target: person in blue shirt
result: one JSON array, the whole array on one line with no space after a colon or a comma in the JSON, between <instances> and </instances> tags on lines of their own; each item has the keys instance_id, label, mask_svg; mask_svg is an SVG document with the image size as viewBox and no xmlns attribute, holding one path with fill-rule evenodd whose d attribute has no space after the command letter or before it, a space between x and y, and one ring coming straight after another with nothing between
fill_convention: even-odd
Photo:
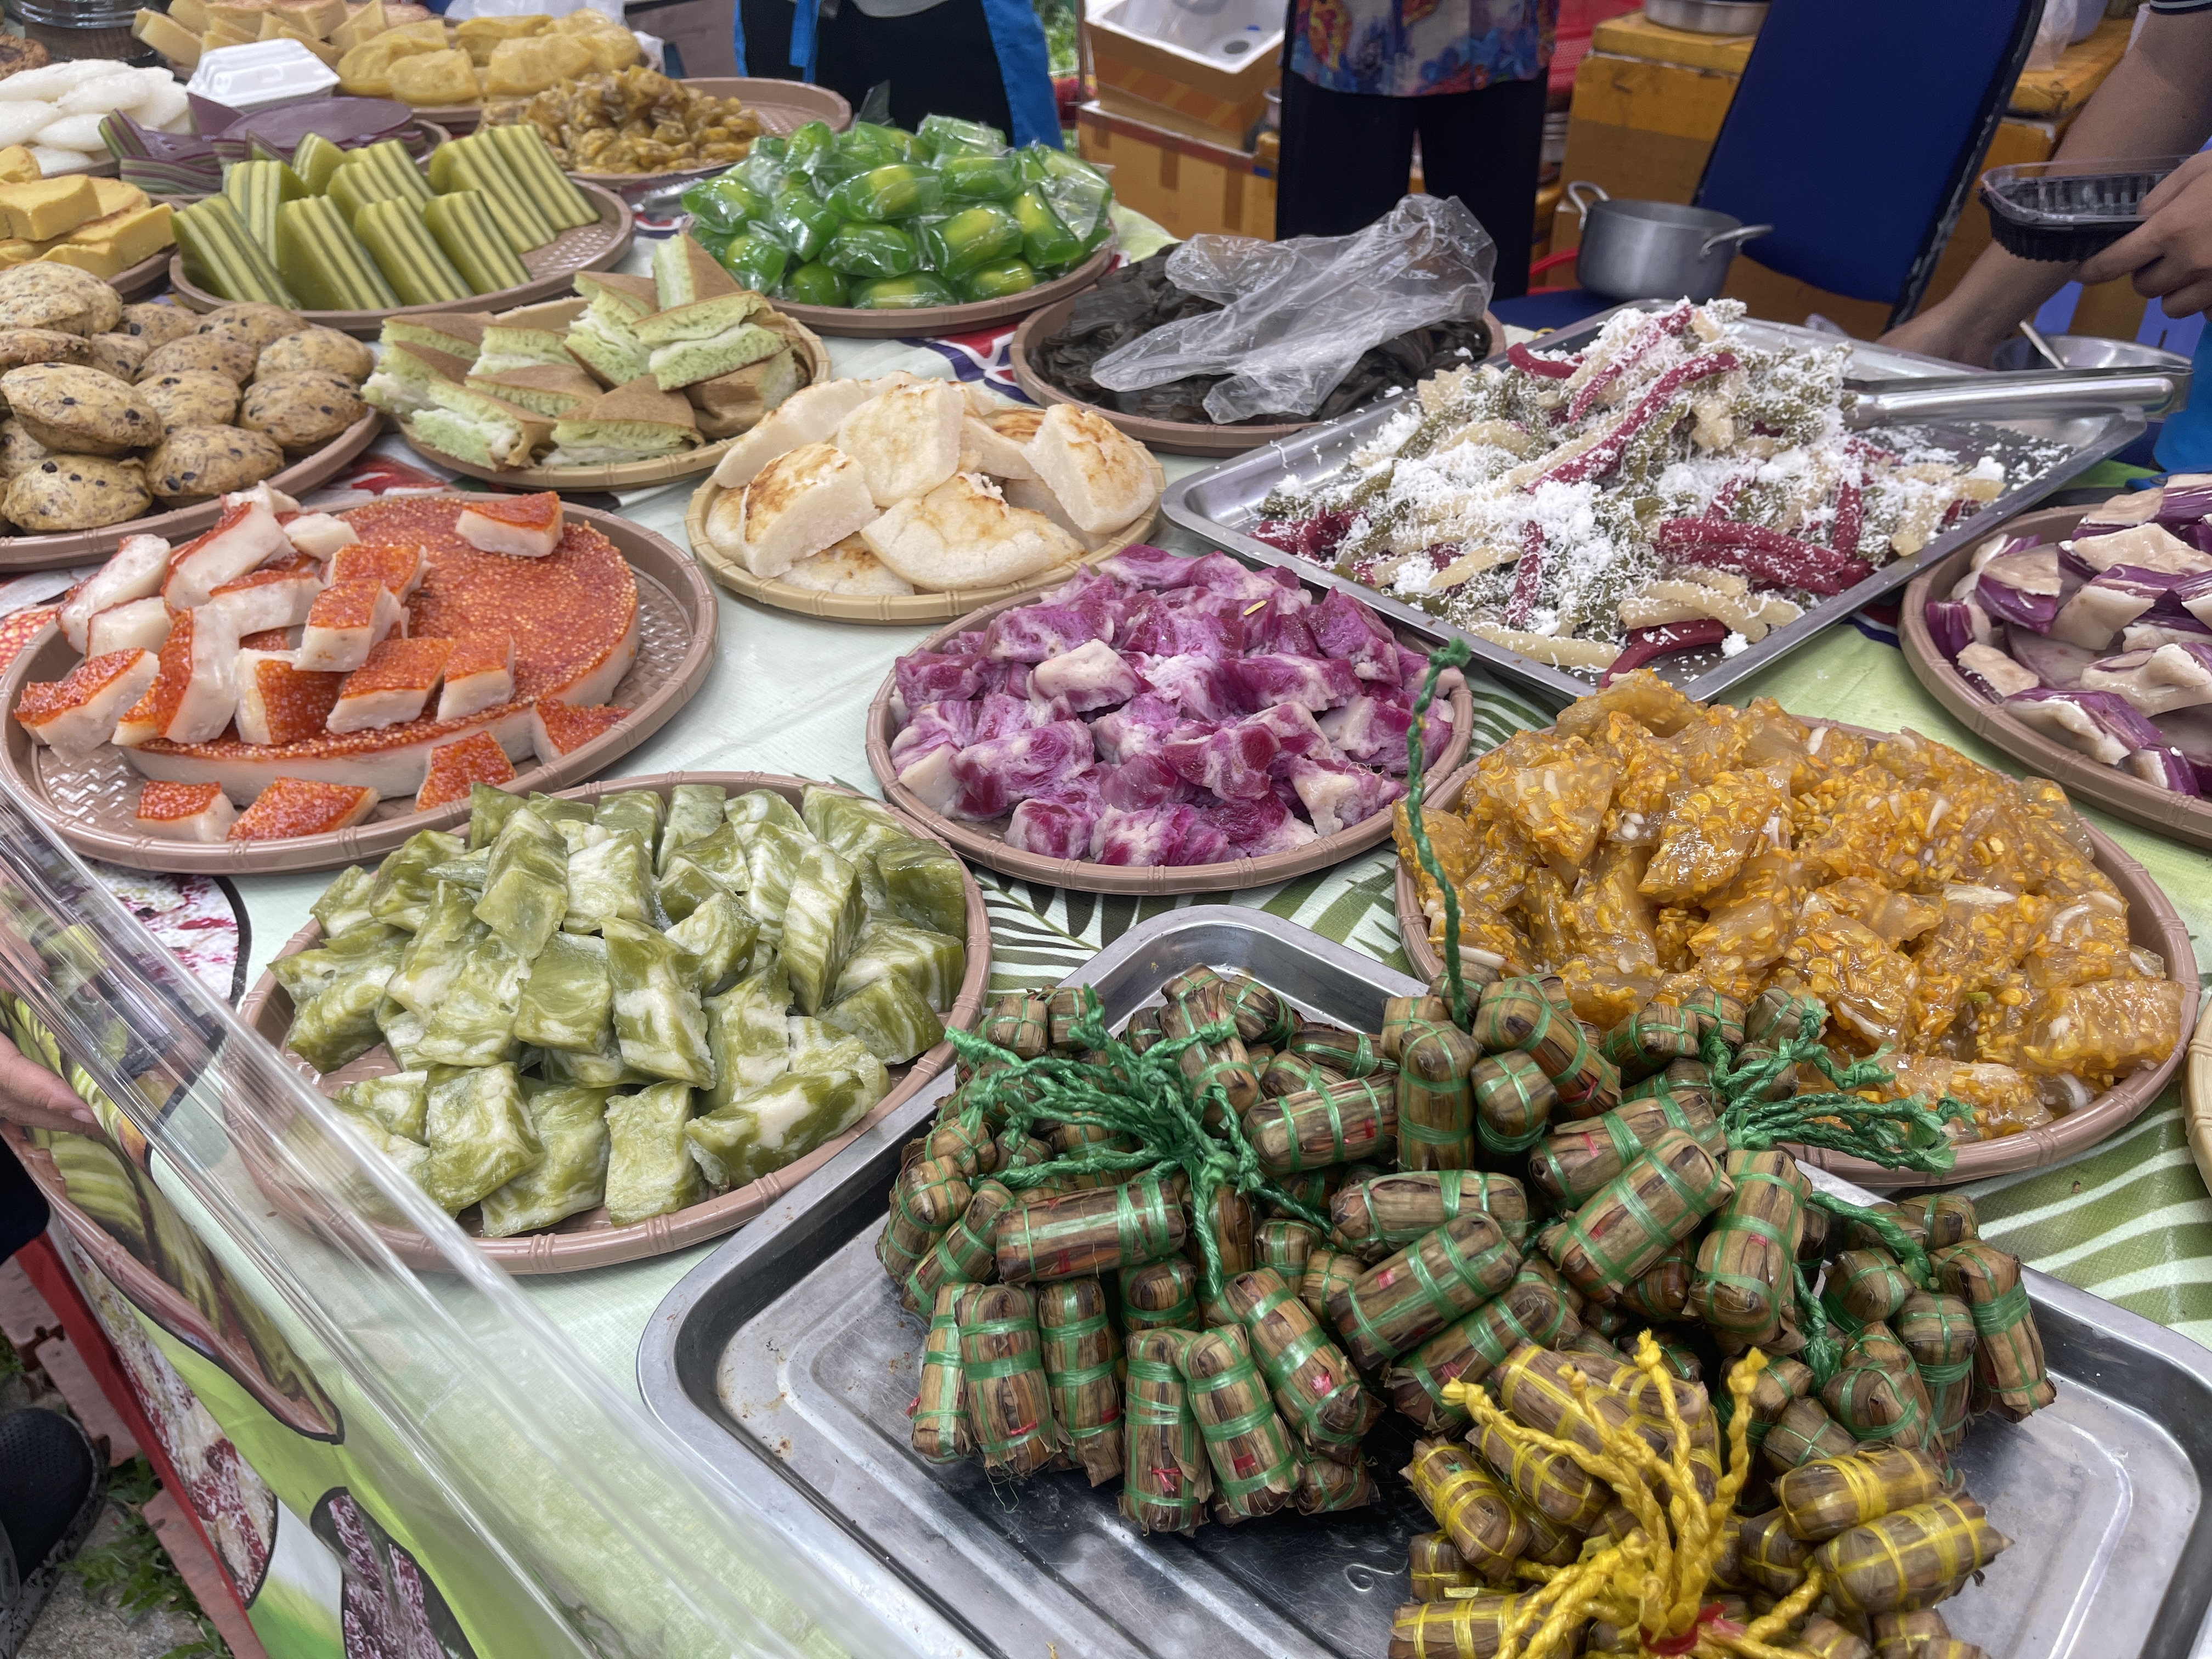
<instances>
[{"instance_id":1,"label":"person in blue shirt","mask_svg":"<svg viewBox=\"0 0 2212 1659\"><path fill-rule=\"evenodd\" d=\"M1550 61L1557 32L1559 0L1291 0L1284 57L1276 236L1342 235L1360 229L1389 211L1405 194L1417 134L1426 191L1458 198L1481 222L1498 248L1495 295L1512 298L1526 292Z\"/></svg>"},{"instance_id":2,"label":"person in blue shirt","mask_svg":"<svg viewBox=\"0 0 2212 1659\"><path fill-rule=\"evenodd\" d=\"M1951 294L1883 337L1883 343L1968 364L1986 365L1996 347L2069 282L2096 283L2131 276L2136 293L2161 301L2167 316L2179 318L2212 308L2212 155L2197 153L2146 198L2142 225L2080 265L2021 258L1993 245L1980 256ZM2151 159L2201 151L2212 134L2212 0L2148 0L2136 39L2069 130L2053 159L2062 161ZM2156 449L2160 464L2172 471L2212 468L2212 331L2199 336L2194 406L2167 421Z\"/></svg>"},{"instance_id":3,"label":"person in blue shirt","mask_svg":"<svg viewBox=\"0 0 2212 1659\"><path fill-rule=\"evenodd\" d=\"M734 23L738 69L740 75L809 79L836 90L858 109L872 87L888 82L890 123L911 131L930 113L983 122L1008 135L1016 146L1038 142L1060 149L1062 140L1044 30L1028 0L740 0Z\"/></svg>"}]
</instances>

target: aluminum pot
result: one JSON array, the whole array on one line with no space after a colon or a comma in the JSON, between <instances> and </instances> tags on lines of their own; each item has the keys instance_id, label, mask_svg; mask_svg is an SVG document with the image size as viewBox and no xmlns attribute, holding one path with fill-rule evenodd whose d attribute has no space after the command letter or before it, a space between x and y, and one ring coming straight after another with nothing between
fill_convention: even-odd
<instances>
[{"instance_id":1,"label":"aluminum pot","mask_svg":"<svg viewBox=\"0 0 2212 1659\"><path fill-rule=\"evenodd\" d=\"M1733 216L1717 211L1665 203L1611 199L1600 185L1577 180L1565 191L1582 219L1576 274L1582 287L1618 300L1687 298L1702 303L1719 294L1739 246L1771 231L1772 225L1746 226Z\"/></svg>"}]
</instances>

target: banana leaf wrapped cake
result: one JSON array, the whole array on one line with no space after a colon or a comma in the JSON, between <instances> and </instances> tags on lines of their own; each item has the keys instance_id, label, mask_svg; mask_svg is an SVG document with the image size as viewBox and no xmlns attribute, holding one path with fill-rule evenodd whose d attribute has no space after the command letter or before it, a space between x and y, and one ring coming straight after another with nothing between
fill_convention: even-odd
<instances>
[{"instance_id":1,"label":"banana leaf wrapped cake","mask_svg":"<svg viewBox=\"0 0 2212 1659\"><path fill-rule=\"evenodd\" d=\"M446 1209L476 1212L487 1237L537 1232L600 1209L618 1227L665 1215L779 1170L857 1123L892 1089L891 1073L939 1042L967 970L964 878L957 860L874 802L810 786L798 805L766 789L731 798L717 785L613 792L592 803L475 787L465 832L420 832L375 869L343 872L315 906L325 939L273 966L295 1010L286 1046L325 1073L347 1066L382 1045L399 1070L346 1085L336 1104ZM932 1268L945 1236L975 1201L975 1158L912 1193L885 1261L928 1310L939 1285L973 1282L957 1244Z\"/></svg>"}]
</instances>

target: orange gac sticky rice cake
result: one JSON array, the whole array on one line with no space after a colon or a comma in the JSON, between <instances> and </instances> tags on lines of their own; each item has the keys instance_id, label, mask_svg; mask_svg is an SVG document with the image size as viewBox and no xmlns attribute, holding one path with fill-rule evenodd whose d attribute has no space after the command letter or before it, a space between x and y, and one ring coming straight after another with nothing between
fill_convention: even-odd
<instances>
[{"instance_id":1,"label":"orange gac sticky rice cake","mask_svg":"<svg viewBox=\"0 0 2212 1659\"><path fill-rule=\"evenodd\" d=\"M133 824L142 835L158 839L199 842L225 841L238 815L219 785L212 783L180 783L155 780L147 781L142 787L134 811Z\"/></svg>"},{"instance_id":2,"label":"orange gac sticky rice cake","mask_svg":"<svg viewBox=\"0 0 2212 1659\"><path fill-rule=\"evenodd\" d=\"M550 765L608 732L632 711L611 706L576 708L555 699L542 698L532 708L531 729L535 752L540 763Z\"/></svg>"},{"instance_id":3,"label":"orange gac sticky rice cake","mask_svg":"<svg viewBox=\"0 0 2212 1659\"><path fill-rule=\"evenodd\" d=\"M432 750L424 782L416 801L416 811L425 811L467 799L474 783L501 787L514 781L518 773L496 738L488 732L480 732Z\"/></svg>"},{"instance_id":4,"label":"orange gac sticky rice cake","mask_svg":"<svg viewBox=\"0 0 2212 1659\"><path fill-rule=\"evenodd\" d=\"M403 724L420 718L431 694L442 678L453 641L441 638L404 638L387 637L371 651L366 662L347 678L325 726L329 732L343 733Z\"/></svg>"},{"instance_id":5,"label":"orange gac sticky rice cake","mask_svg":"<svg viewBox=\"0 0 2212 1659\"><path fill-rule=\"evenodd\" d=\"M402 599L412 595L419 587L428 570L427 555L419 544L356 542L337 549L331 559L327 577L331 584L363 579L376 579Z\"/></svg>"},{"instance_id":6,"label":"orange gac sticky rice cake","mask_svg":"<svg viewBox=\"0 0 2212 1659\"><path fill-rule=\"evenodd\" d=\"M235 719L239 738L246 743L264 744L294 744L313 738L322 732L348 677L342 673L299 670L287 651L242 648L238 659L239 706Z\"/></svg>"},{"instance_id":7,"label":"orange gac sticky rice cake","mask_svg":"<svg viewBox=\"0 0 2212 1659\"><path fill-rule=\"evenodd\" d=\"M501 630L464 635L452 641L452 652L446 663L444 682L435 718L442 720L456 720L511 701L514 694L514 644L513 635Z\"/></svg>"},{"instance_id":8,"label":"orange gac sticky rice cake","mask_svg":"<svg viewBox=\"0 0 2212 1659\"><path fill-rule=\"evenodd\" d=\"M228 840L273 840L334 832L362 823L377 805L380 797L374 788L280 776L270 783L228 829Z\"/></svg>"},{"instance_id":9,"label":"orange gac sticky rice cake","mask_svg":"<svg viewBox=\"0 0 2212 1659\"><path fill-rule=\"evenodd\" d=\"M76 760L88 757L109 740L125 711L131 708L155 681L160 662L154 653L141 649L113 653L81 661L63 681L26 684L15 711L15 719L38 741L51 746L65 759Z\"/></svg>"},{"instance_id":10,"label":"orange gac sticky rice cake","mask_svg":"<svg viewBox=\"0 0 2212 1659\"><path fill-rule=\"evenodd\" d=\"M559 495L550 491L520 496L488 496L464 507L455 520L455 530L461 538L479 550L514 557L538 558L550 555L560 544L562 532L562 512Z\"/></svg>"},{"instance_id":11,"label":"orange gac sticky rice cake","mask_svg":"<svg viewBox=\"0 0 2212 1659\"><path fill-rule=\"evenodd\" d=\"M307 616L297 659L300 667L325 672L350 672L364 665L374 647L396 629L404 634L406 612L397 595L373 576L332 584L316 597Z\"/></svg>"}]
</instances>

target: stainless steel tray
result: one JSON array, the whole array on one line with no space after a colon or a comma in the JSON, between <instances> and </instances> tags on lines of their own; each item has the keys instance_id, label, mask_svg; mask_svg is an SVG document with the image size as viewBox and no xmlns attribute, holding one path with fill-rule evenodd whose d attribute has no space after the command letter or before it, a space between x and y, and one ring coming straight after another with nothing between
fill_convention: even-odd
<instances>
[{"instance_id":1,"label":"stainless steel tray","mask_svg":"<svg viewBox=\"0 0 2212 1659\"><path fill-rule=\"evenodd\" d=\"M2053 447L2050 461L2030 483L2010 490L1908 558L1895 561L1847 592L1809 605L1802 617L1729 658L1711 647L1658 659L1654 669L1695 698L1711 699L1879 597L1903 585L1925 566L1983 535L2140 435L2148 422L2137 410L2115 410L1984 422L1917 421L1911 430L1972 460L1992 452L2008 462L2025 451ZM1388 617L1465 638L1479 661L1558 696L1571 699L1589 694L1595 678L1550 666L1476 636L1412 605L1243 533L1261 517L1257 507L1273 489L1287 480L1315 481L1337 471L1400 407L1393 399L1226 460L1169 485L1162 507L1171 523L1249 560L1296 569L1304 576L1352 592ZM1957 364L1856 341L1850 366L1859 378L1886 380L1959 375ZM1741 326L1750 343L1771 349L1835 345L1837 337L1798 326L1747 319ZM1665 301L1639 301L1609 310L1542 342L1547 350L1583 345L1618 310L1662 310Z\"/></svg>"},{"instance_id":2,"label":"stainless steel tray","mask_svg":"<svg viewBox=\"0 0 2212 1659\"><path fill-rule=\"evenodd\" d=\"M1037 1659L1142 1655L1164 1659L1378 1659L1407 1588L1407 1540L1432 1527L1397 1471L1411 1434L1395 1413L1370 1440L1384 1501L1367 1511L1203 1528L1194 1539L1139 1536L1115 1512L1113 1486L1093 1492L1075 1472L994 1486L975 1462L933 1469L907 1449L922 1328L903 1315L872 1251L902 1144L932 1113L950 1078L858 1141L687 1275L658 1308L640 1350L639 1385L648 1407L750 1505L841 1586L893 1620L926 1654ZM2212 1521L2200 1512L2212 1472L2212 1352L2053 1279L2029 1273L2027 1281L2059 1391L2058 1404L2017 1426L1984 1419L1960 1454L1973 1491L2015 1546L1989 1570L1986 1583L1945 1607L1955 1632L1998 1659L2175 1659L2191 1651L2212 1597ZM1193 907L1133 929L1067 981L1094 985L1116 1023L1146 1004L1174 974L1201 963L1251 972L1310 1014L1373 1030L1386 997L1419 991L1419 982L1305 931L1243 907ZM1809 1170L1823 1186L1863 1201L1873 1196Z\"/></svg>"}]
</instances>

